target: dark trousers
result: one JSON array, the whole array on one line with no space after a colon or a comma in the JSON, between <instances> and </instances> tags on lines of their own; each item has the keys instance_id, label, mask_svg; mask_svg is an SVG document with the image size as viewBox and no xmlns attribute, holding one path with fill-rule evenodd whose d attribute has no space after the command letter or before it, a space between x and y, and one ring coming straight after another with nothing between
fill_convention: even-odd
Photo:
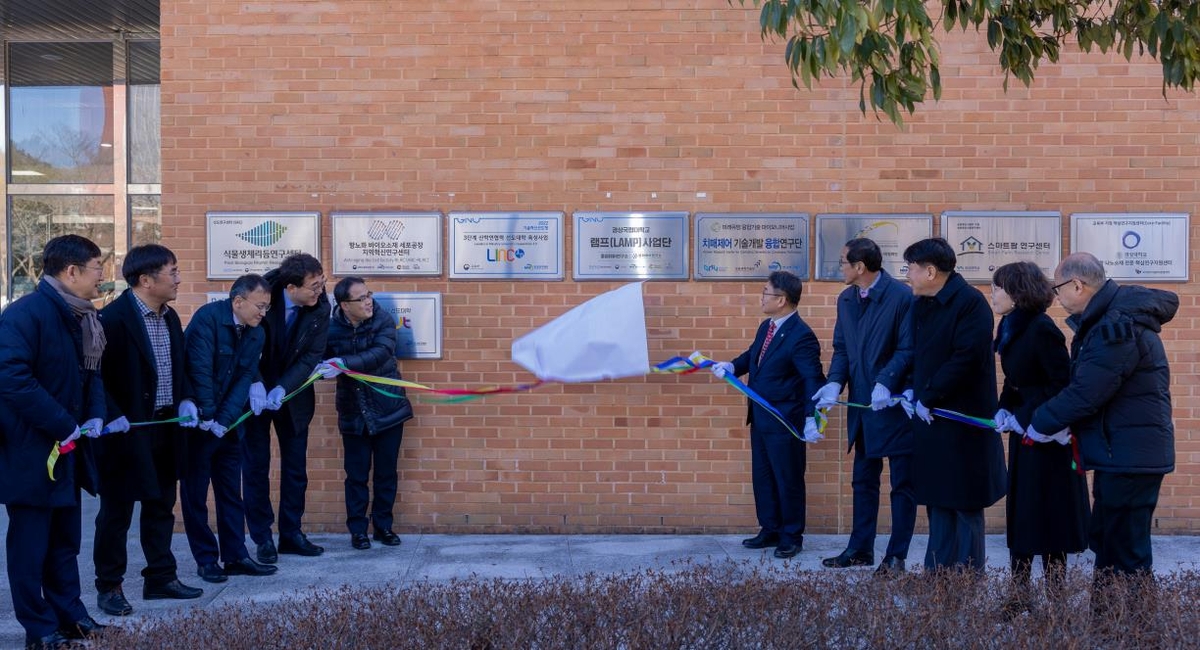
<instances>
[{"instance_id":1,"label":"dark trousers","mask_svg":"<svg viewBox=\"0 0 1200 650\"><path fill-rule=\"evenodd\" d=\"M852 478L853 498L853 525L847 549L853 552L873 554L877 528L883 458L867 458L863 439L861 435L855 439L855 453ZM915 525L917 510L911 479L911 454L887 456L890 472L890 485L891 532L885 556L906 559Z\"/></svg>"},{"instance_id":2,"label":"dark trousers","mask_svg":"<svg viewBox=\"0 0 1200 650\"><path fill-rule=\"evenodd\" d=\"M1099 572L1106 570L1121 573L1149 572L1152 568L1151 530L1154 511L1156 507L1163 478L1162 474L1135 474L1095 471L1093 478L1093 505L1090 523L1090 547L1095 553L1095 569Z\"/></svg>"},{"instance_id":3,"label":"dark trousers","mask_svg":"<svg viewBox=\"0 0 1200 650\"><path fill-rule=\"evenodd\" d=\"M269 411L249 419L245 424L245 434L242 442L244 494L246 509L246 520L252 540L259 544L273 539L271 530L275 517L270 497L270 429L274 425L280 452L280 492L278 529L281 538L300 532L305 505L305 495L308 483L306 460L309 422L294 423L285 405L280 411Z\"/></svg>"},{"instance_id":4,"label":"dark trousers","mask_svg":"<svg viewBox=\"0 0 1200 650\"><path fill-rule=\"evenodd\" d=\"M757 519L763 531L779 534L781 545L791 542L802 546L806 512L805 469L806 465L806 444L785 431L762 433L751 426L752 480Z\"/></svg>"},{"instance_id":5,"label":"dark trousers","mask_svg":"<svg viewBox=\"0 0 1200 650\"><path fill-rule=\"evenodd\" d=\"M152 457L157 470L159 498L142 500L139 521L141 547L148 563L142 574L146 584L157 586L177 579L177 562L170 548L175 521L173 510L176 500L177 484L174 467L175 461L173 450L165 436L179 436L182 429L155 426L149 433L152 444ZM93 557L96 571L96 589L101 592L111 591L122 584L127 565L127 536L131 524L136 501L101 494L99 511L97 516Z\"/></svg>"},{"instance_id":6,"label":"dark trousers","mask_svg":"<svg viewBox=\"0 0 1200 650\"><path fill-rule=\"evenodd\" d=\"M75 506L55 508L6 505L9 522L6 541L8 579L16 618L29 637L43 637L51 634L60 627L88 617L88 613L80 598L81 590L77 559L81 540L81 510L77 502Z\"/></svg>"},{"instance_id":7,"label":"dark trousers","mask_svg":"<svg viewBox=\"0 0 1200 650\"><path fill-rule=\"evenodd\" d=\"M983 510L957 510L927 505L927 514L929 521L929 540L924 562L925 569L931 571L941 569L967 568L983 571L986 563Z\"/></svg>"},{"instance_id":8,"label":"dark trousers","mask_svg":"<svg viewBox=\"0 0 1200 650\"><path fill-rule=\"evenodd\" d=\"M245 545L245 512L241 496L241 455L237 429L228 432L220 440L210 433L198 430L189 431L189 463L180 482L181 509L190 548L198 567L216 563L219 557L224 563L249 558ZM218 533L215 537L208 523L207 497L210 481L213 489Z\"/></svg>"},{"instance_id":9,"label":"dark trousers","mask_svg":"<svg viewBox=\"0 0 1200 650\"><path fill-rule=\"evenodd\" d=\"M393 508L397 491L397 464L403 429L402 425L379 432L375 435L343 435L345 479L345 499L347 514L347 526L351 534L366 534L368 521L366 515L369 497L367 481L370 474L374 490L374 498L371 504L371 521L376 531L390 531L393 524Z\"/></svg>"}]
</instances>

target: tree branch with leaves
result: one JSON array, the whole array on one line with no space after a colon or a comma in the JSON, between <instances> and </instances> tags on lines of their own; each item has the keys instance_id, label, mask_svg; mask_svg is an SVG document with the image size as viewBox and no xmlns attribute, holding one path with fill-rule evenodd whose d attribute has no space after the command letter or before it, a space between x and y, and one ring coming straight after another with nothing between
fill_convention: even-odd
<instances>
[{"instance_id":1,"label":"tree branch with leaves","mask_svg":"<svg viewBox=\"0 0 1200 650\"><path fill-rule=\"evenodd\" d=\"M1058 62L1063 47L1073 37L1083 51L1118 49L1127 61L1135 55L1148 55L1161 62L1164 97L1170 86L1192 91L1200 68L1200 0L1014 0L942 0L937 21L928 12L939 3L916 0L752 0L759 9L762 38L779 38L787 41L784 57L796 88L801 82L810 90L814 81L846 74L860 86L859 109L865 114L868 103L875 112L883 111L895 124L902 124L904 111L911 115L930 93L938 101L942 88L936 30L939 25L946 31L974 26L977 31L986 30L987 45L997 54L999 67L1005 72L1004 89L1013 76L1029 87L1041 62Z\"/></svg>"}]
</instances>

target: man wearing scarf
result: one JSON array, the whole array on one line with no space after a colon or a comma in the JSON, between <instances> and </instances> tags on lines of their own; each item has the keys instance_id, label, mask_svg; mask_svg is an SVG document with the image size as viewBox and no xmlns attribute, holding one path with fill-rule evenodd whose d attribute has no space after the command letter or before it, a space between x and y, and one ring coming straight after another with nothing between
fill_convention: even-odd
<instances>
[{"instance_id":1,"label":"man wearing scarf","mask_svg":"<svg viewBox=\"0 0 1200 650\"><path fill-rule=\"evenodd\" d=\"M91 241L75 234L50 239L43 251L43 276L35 292L18 300L0 315L0 404L7 416L0 420L0 501L6 505L9 523L6 539L8 577L16 618L25 630L27 648L56 648L104 629L89 615L80 598L80 582L77 558L81 539L80 487L94 493L95 473L86 439L97 437L104 428L106 398L99 372L105 337L92 301L99 297L103 274L100 249ZM53 448L74 441L80 448L62 455L51 468L47 462Z\"/></svg>"}]
</instances>

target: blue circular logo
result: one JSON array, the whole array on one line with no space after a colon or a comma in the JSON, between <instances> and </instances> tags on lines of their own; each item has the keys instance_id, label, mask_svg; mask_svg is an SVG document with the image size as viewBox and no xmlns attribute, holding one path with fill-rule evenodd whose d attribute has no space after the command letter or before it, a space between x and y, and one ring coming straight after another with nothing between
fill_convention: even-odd
<instances>
[{"instance_id":1,"label":"blue circular logo","mask_svg":"<svg viewBox=\"0 0 1200 650\"><path fill-rule=\"evenodd\" d=\"M1127 249L1135 249L1140 243L1141 239L1140 234L1134 231L1126 231L1122 236L1122 245Z\"/></svg>"}]
</instances>

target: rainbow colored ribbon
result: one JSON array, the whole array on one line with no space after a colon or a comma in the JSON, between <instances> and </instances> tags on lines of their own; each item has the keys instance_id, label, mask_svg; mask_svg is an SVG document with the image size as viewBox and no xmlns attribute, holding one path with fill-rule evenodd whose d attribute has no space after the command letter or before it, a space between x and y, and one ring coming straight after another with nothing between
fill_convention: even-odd
<instances>
[{"instance_id":1,"label":"rainbow colored ribbon","mask_svg":"<svg viewBox=\"0 0 1200 650\"><path fill-rule=\"evenodd\" d=\"M539 380L535 382L508 386L494 386L478 389L440 389L406 380L380 377L351 370L340 364L333 364L345 375L370 387L380 393L392 397L400 396L382 389L376 385L392 386L424 392L445 397L437 403L453 403L477 399L491 395L506 394L528 391L553 382ZM689 374L712 367L716 363L699 352L695 352L687 357L678 356L654 365L651 369L651 374ZM781 423L797 439L803 440L802 436L795 428L776 408L736 378L727 374L724 381L761 406Z\"/></svg>"},{"instance_id":2,"label":"rainbow colored ribbon","mask_svg":"<svg viewBox=\"0 0 1200 650\"><path fill-rule=\"evenodd\" d=\"M995 430L997 423L992 419L972 416L948 409L930 408L931 415L948 419L980 428ZM841 401L837 401L836 404L854 408L871 409L870 405ZM892 397L891 401L893 406L903 403L907 403L915 408L913 404L903 397Z\"/></svg>"},{"instance_id":3,"label":"rainbow colored ribbon","mask_svg":"<svg viewBox=\"0 0 1200 650\"><path fill-rule=\"evenodd\" d=\"M62 455L72 452L76 447L75 441L71 441L66 443L54 443L47 461L47 466L49 477L51 481L56 481L53 473L58 459ZM190 421L192 416L183 416L180 417L162 420L130 423L130 429L134 428L155 425L176 423ZM111 433L106 426L100 433L101 436ZM92 427L84 427L81 432L88 430Z\"/></svg>"}]
</instances>

